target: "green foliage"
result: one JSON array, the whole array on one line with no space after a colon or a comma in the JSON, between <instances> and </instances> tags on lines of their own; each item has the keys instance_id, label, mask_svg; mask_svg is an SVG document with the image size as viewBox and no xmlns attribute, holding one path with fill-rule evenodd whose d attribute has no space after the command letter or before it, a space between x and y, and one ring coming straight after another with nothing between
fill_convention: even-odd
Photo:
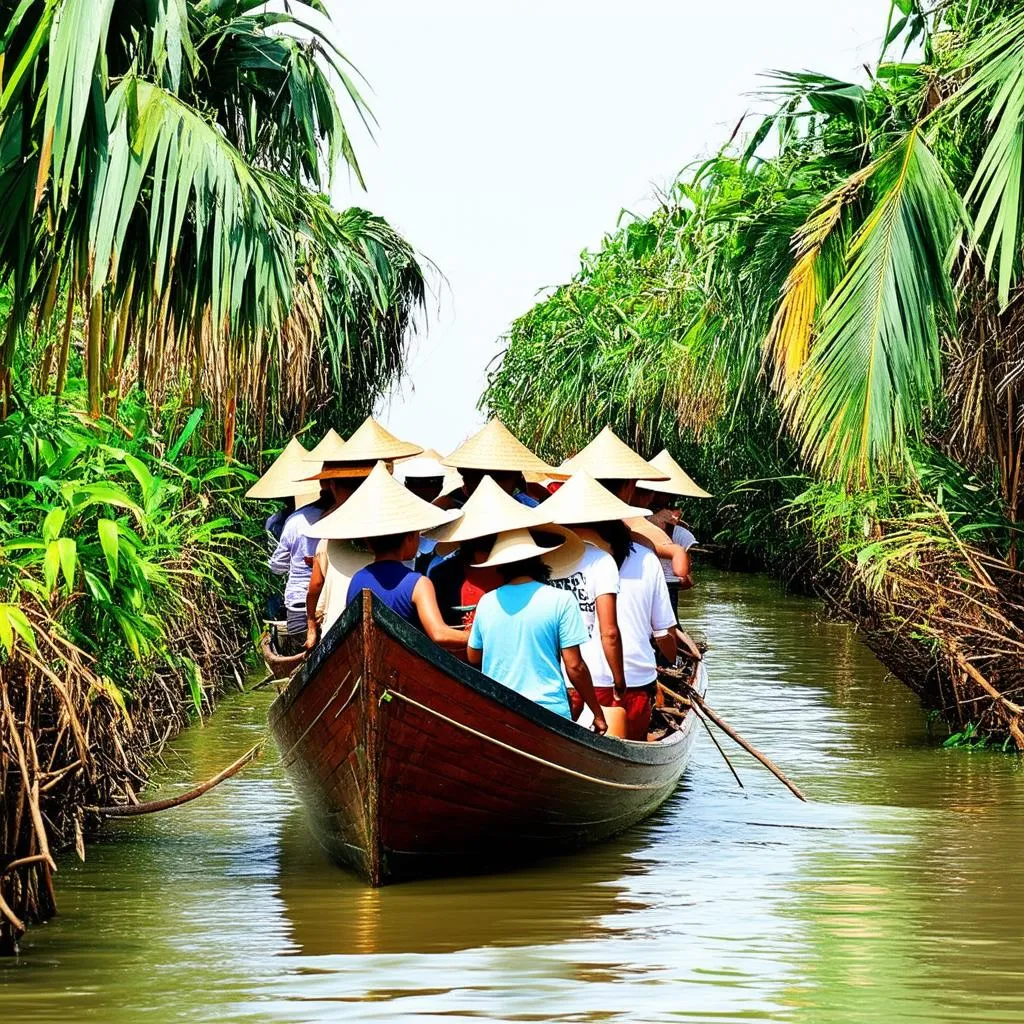
<instances>
[{"instance_id":1,"label":"green foliage","mask_svg":"<svg viewBox=\"0 0 1024 1024\"><path fill-rule=\"evenodd\" d=\"M241 499L254 474L197 443L195 412L170 445L165 438L163 412L141 405L123 407L121 419L133 422L132 434L106 420L92 421L47 398L39 398L0 424L0 463L6 470L0 503L0 661L13 658L20 643L36 649L38 628L55 631L86 655L93 671L126 710L135 692L155 671L176 679L200 712L205 677L196 657L209 663L210 635L233 618L247 631L265 587L264 548L251 507Z\"/></svg>"},{"instance_id":2,"label":"green foliage","mask_svg":"<svg viewBox=\"0 0 1024 1024\"><path fill-rule=\"evenodd\" d=\"M410 246L382 220L361 210L335 211L326 195L339 164L363 181L332 80L339 81L350 111L367 127L372 121L320 0L287 3L280 11L250 0L25 0L0 13L0 193L6 213L0 225L0 285L13 284L7 333L0 347L0 414L11 404L18 343L30 347L29 362L41 361L39 386L48 390L52 369L60 393L80 343L90 415L113 414L130 375L156 400L189 378L195 405L210 404L224 415L229 450L239 412L255 426L293 411L300 424L336 399L334 411L375 399L403 366L410 318L424 298L423 274Z\"/></svg>"},{"instance_id":3,"label":"green foliage","mask_svg":"<svg viewBox=\"0 0 1024 1024\"><path fill-rule=\"evenodd\" d=\"M1014 307L1001 313L1016 284L1017 264L1004 253L1020 251L1020 125L1015 96L1023 76L1020 12L1007 2L949 3L932 10L911 0L893 3L882 61L864 85L806 72L774 72L766 96L776 105L744 143L684 172L650 217L625 219L596 252L583 252L579 272L513 323L480 403L553 458L571 454L608 422L650 454L665 444L719 500L686 510L707 536L765 558L818 538L826 521L836 544L862 534L861 520L879 502L917 510L922 500L948 510L963 538L1013 558L1024 480L1016 469L1022 440L1018 386L1024 379ZM986 261L975 260L972 240L986 245Z\"/></svg>"}]
</instances>

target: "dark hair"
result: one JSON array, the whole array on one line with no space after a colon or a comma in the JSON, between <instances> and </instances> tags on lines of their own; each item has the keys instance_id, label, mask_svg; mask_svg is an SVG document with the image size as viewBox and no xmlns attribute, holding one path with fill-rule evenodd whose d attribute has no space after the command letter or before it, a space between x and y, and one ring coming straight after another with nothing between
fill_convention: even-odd
<instances>
[{"instance_id":1,"label":"dark hair","mask_svg":"<svg viewBox=\"0 0 1024 1024\"><path fill-rule=\"evenodd\" d=\"M530 558L493 567L505 583L518 576L528 576L540 583L546 583L550 579L551 569L538 555Z\"/></svg>"},{"instance_id":2,"label":"dark hair","mask_svg":"<svg viewBox=\"0 0 1024 1024\"><path fill-rule=\"evenodd\" d=\"M639 483L636 488L636 498L638 503L647 502L647 507L656 512L668 507L672 502L672 496L665 493L644 487Z\"/></svg>"},{"instance_id":3,"label":"dark hair","mask_svg":"<svg viewBox=\"0 0 1024 1024\"><path fill-rule=\"evenodd\" d=\"M464 563L468 565L477 560L476 556L482 553L483 557L478 561L487 561L497 535L490 535L461 542L459 549Z\"/></svg>"},{"instance_id":4,"label":"dark hair","mask_svg":"<svg viewBox=\"0 0 1024 1024\"><path fill-rule=\"evenodd\" d=\"M628 526L622 520L606 521L589 525L610 547L612 555L616 563L620 568L633 549L632 535Z\"/></svg>"},{"instance_id":5,"label":"dark hair","mask_svg":"<svg viewBox=\"0 0 1024 1024\"><path fill-rule=\"evenodd\" d=\"M366 542L371 551L375 555L389 554L399 550L405 540L409 535L409 531L400 533L366 538Z\"/></svg>"}]
</instances>

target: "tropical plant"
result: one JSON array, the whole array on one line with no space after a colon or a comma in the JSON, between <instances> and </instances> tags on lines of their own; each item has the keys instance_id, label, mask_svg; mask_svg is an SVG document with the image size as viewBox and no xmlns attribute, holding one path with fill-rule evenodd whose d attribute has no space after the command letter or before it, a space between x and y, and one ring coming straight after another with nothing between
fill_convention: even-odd
<instances>
[{"instance_id":1,"label":"tropical plant","mask_svg":"<svg viewBox=\"0 0 1024 1024\"><path fill-rule=\"evenodd\" d=\"M556 457L567 454L609 421L651 453L667 442L701 480L723 496L714 507L691 511L721 541L756 551L769 566L801 567L855 616L900 637L931 637L932 670L953 679L956 701L966 664L981 658L989 679L1012 692L1020 685L1015 640L995 650L980 639L996 620L1004 640L1022 625L1017 576L1024 434L1021 269L1024 184L1024 12L1009 0L950 0L933 7L901 0L891 6L882 58L864 84L811 73L773 72L765 95L772 108L741 143L683 174L649 217L627 219L595 253L584 253L579 273L514 323L481 402ZM926 597L930 583L958 579L975 580L973 613L992 614L964 649ZM991 695L993 714L975 716L986 729L1020 731L1022 723ZM914 581L920 601L901 605L881 579Z\"/></svg>"},{"instance_id":2,"label":"tropical plant","mask_svg":"<svg viewBox=\"0 0 1024 1024\"><path fill-rule=\"evenodd\" d=\"M226 448L231 450L238 402L247 399L260 423L269 399L289 408L313 364L304 413L344 391L376 397L402 363L409 316L424 296L422 274L411 249L381 220L359 210L336 212L324 194L340 161L362 179L331 77L340 82L351 112L367 123L369 114L347 61L333 41L323 0L294 1L275 11L259 0L29 0L9 7L0 22L0 193L6 214L0 227L0 282L10 281L15 296L0 353L0 399L4 413L11 409L15 348L27 332L41 336L39 386L62 393L75 331L81 330L90 413L113 412L130 374L157 397L170 383L189 378L195 404L212 401L225 420Z\"/></svg>"},{"instance_id":3,"label":"tropical plant","mask_svg":"<svg viewBox=\"0 0 1024 1024\"><path fill-rule=\"evenodd\" d=\"M0 874L0 952L12 949L22 915L44 916L53 910L53 892L47 880L50 851L74 839L81 846L89 821L81 806L129 801L146 773L146 758L180 725L210 709L213 689L243 666L267 580L263 537L241 495L255 475L206 446L199 429L202 409L181 418L174 409L155 411L147 404L124 402L117 425L37 397L0 422L0 462L6 473L0 504L0 850L4 863L28 857L23 869ZM166 434L167 423L183 424Z\"/></svg>"}]
</instances>

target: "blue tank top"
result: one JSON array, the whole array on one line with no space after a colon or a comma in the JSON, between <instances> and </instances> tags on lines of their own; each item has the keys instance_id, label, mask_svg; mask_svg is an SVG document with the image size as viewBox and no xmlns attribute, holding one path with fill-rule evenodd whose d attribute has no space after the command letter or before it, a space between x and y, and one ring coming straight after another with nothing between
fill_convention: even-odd
<instances>
[{"instance_id":1,"label":"blue tank top","mask_svg":"<svg viewBox=\"0 0 1024 1024\"><path fill-rule=\"evenodd\" d=\"M347 594L347 603L351 603L363 589L372 591L377 598L407 621L419 626L419 618L412 599L415 586L422 577L421 573L416 572L398 561L387 560L372 563L360 570L352 577Z\"/></svg>"}]
</instances>

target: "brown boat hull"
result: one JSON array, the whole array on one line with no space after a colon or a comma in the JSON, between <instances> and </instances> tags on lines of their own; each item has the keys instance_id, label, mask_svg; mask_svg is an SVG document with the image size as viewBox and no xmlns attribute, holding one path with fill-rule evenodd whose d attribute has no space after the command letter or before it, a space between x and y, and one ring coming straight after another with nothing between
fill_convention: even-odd
<instances>
[{"instance_id":1,"label":"brown boat hull","mask_svg":"<svg viewBox=\"0 0 1024 1024\"><path fill-rule=\"evenodd\" d=\"M317 838L333 859L354 869L372 885L431 874L474 872L576 847L616 834L653 812L675 790L696 735L692 713L679 731L658 743L637 743L597 736L496 683L440 649L366 593L350 607L270 709L270 722L285 764L303 800Z\"/></svg>"}]
</instances>

